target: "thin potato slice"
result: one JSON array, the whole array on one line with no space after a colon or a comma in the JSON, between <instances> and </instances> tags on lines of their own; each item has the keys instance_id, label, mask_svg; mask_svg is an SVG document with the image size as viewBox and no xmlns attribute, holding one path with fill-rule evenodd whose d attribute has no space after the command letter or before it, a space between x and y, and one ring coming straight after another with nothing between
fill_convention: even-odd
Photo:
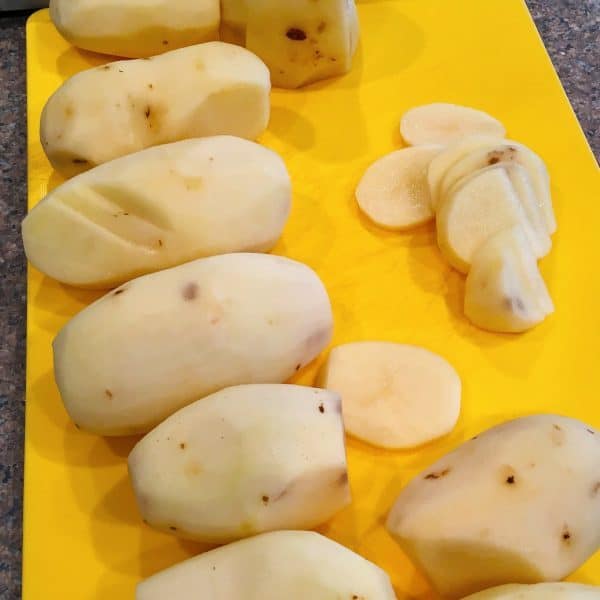
<instances>
[{"instance_id":1,"label":"thin potato slice","mask_svg":"<svg viewBox=\"0 0 600 600\"><path fill-rule=\"evenodd\" d=\"M505 127L496 119L482 111L467 107L444 103L434 103L413 108L403 115L400 125L400 131L404 140L411 145L432 144L448 144L466 136L477 134L504 137L506 132Z\"/></svg>"},{"instance_id":2,"label":"thin potato slice","mask_svg":"<svg viewBox=\"0 0 600 600\"><path fill-rule=\"evenodd\" d=\"M423 146L395 151L379 159L366 170L356 190L356 198L359 206L363 213L379 226L391 229L405 229L422 224L433 219L434 214L431 208L429 189L426 178L428 167L432 159L440 150L440 146Z\"/></svg>"},{"instance_id":3,"label":"thin potato slice","mask_svg":"<svg viewBox=\"0 0 600 600\"><path fill-rule=\"evenodd\" d=\"M323 387L336 391L341 395L345 426L348 433L375 446L394 449L417 447L445 435L453 429L459 416L461 397L461 381L455 370L447 361L423 348L387 342L372 341L351 343L336 347L331 352L328 360L319 377L319 384Z\"/></svg>"}]
</instances>

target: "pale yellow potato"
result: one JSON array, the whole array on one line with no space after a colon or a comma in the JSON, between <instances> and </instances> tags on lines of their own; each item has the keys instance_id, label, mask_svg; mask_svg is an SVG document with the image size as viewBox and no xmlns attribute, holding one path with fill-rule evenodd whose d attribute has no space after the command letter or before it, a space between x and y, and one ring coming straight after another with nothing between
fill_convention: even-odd
<instances>
[{"instance_id":1,"label":"pale yellow potato","mask_svg":"<svg viewBox=\"0 0 600 600\"><path fill-rule=\"evenodd\" d=\"M319 376L318 385L339 393L342 397L345 428L348 433L375 446L396 449L416 447L448 434L455 426L459 416L461 400L461 381L453 367L441 357L423 348L389 342L368 341L344 344L333 349Z\"/></svg>"},{"instance_id":2,"label":"pale yellow potato","mask_svg":"<svg viewBox=\"0 0 600 600\"><path fill-rule=\"evenodd\" d=\"M445 103L433 103L412 108L403 115L400 125L400 131L403 138L409 145L434 144L447 145L466 136L477 135L504 137L506 132L505 127L496 119L482 111L467 107Z\"/></svg>"},{"instance_id":3,"label":"pale yellow potato","mask_svg":"<svg viewBox=\"0 0 600 600\"><path fill-rule=\"evenodd\" d=\"M148 434L136 445L129 457L129 471L141 514L149 525L182 537L210 543L225 543L260 533L282 529L310 529L327 521L350 502L341 401L336 393L309 387L280 384L233 386L197 401L174 414Z\"/></svg>"},{"instance_id":4,"label":"pale yellow potato","mask_svg":"<svg viewBox=\"0 0 600 600\"><path fill-rule=\"evenodd\" d=\"M532 328L541 323L554 309L551 298L539 270L528 240L521 228L517 226L502 231L491 237L475 252L466 282L464 308L466 317L478 327L495 332L512 333L522 332Z\"/></svg>"},{"instance_id":5,"label":"pale yellow potato","mask_svg":"<svg viewBox=\"0 0 600 600\"><path fill-rule=\"evenodd\" d=\"M150 148L101 165L68 181L54 190L33 208L22 224L23 243L29 261L47 275L67 284L82 287L105 288L120 284L139 275L174 266L197 258L236 251L257 252L270 250L280 236L289 212L291 197L291 184L285 165L277 154L253 142L228 135L187 140Z\"/></svg>"},{"instance_id":6,"label":"pale yellow potato","mask_svg":"<svg viewBox=\"0 0 600 600\"><path fill-rule=\"evenodd\" d=\"M517 419L495 427L466 442L415 477L401 492L388 518L387 527L402 548L428 578L443 598L458 598L495 586L514 582L535 583L561 580L582 565L600 546L600 432L577 420L555 415L536 415Z\"/></svg>"},{"instance_id":7,"label":"pale yellow potato","mask_svg":"<svg viewBox=\"0 0 600 600\"><path fill-rule=\"evenodd\" d=\"M137 585L136 600L198 600L199 596L204 600L355 600L396 600L388 575L383 570L345 547L319 534L305 531L278 531L257 536L216 549L176 565L149 578Z\"/></svg>"},{"instance_id":8,"label":"pale yellow potato","mask_svg":"<svg viewBox=\"0 0 600 600\"><path fill-rule=\"evenodd\" d=\"M50 15L53 23L64 38L77 47L100 53L133 58L149 57L170 50L218 39L220 15L219 0L50 0Z\"/></svg>"},{"instance_id":9,"label":"pale yellow potato","mask_svg":"<svg viewBox=\"0 0 600 600\"><path fill-rule=\"evenodd\" d=\"M465 600L589 600L600 599L600 587L588 585L560 582L562 583L544 583L527 585L511 584L497 587L468 596Z\"/></svg>"},{"instance_id":10,"label":"pale yellow potato","mask_svg":"<svg viewBox=\"0 0 600 600\"><path fill-rule=\"evenodd\" d=\"M62 328L53 343L55 378L67 412L80 427L105 435L122 435L147 432L177 410L207 395L229 386L250 383L282 383L315 358L329 343L332 331L332 312L326 290L316 274L306 265L278 256L240 253L206 258L138 278L111 292L83 310Z\"/></svg>"},{"instance_id":11,"label":"pale yellow potato","mask_svg":"<svg viewBox=\"0 0 600 600\"><path fill-rule=\"evenodd\" d=\"M226 42L233 43L245 46L246 40L246 29L248 18L248 0L221 0L221 10L220 39Z\"/></svg>"},{"instance_id":12,"label":"pale yellow potato","mask_svg":"<svg viewBox=\"0 0 600 600\"><path fill-rule=\"evenodd\" d=\"M453 267L464 273L468 272L475 251L492 235L504 229L517 225L522 227L531 242L536 238L530 226L525 212L505 170L500 168L487 170L477 174L469 179L440 204L437 209L437 236L438 244L443 255Z\"/></svg>"},{"instance_id":13,"label":"pale yellow potato","mask_svg":"<svg viewBox=\"0 0 600 600\"><path fill-rule=\"evenodd\" d=\"M318 2L311 0L292 0L284 2L277 0L253 0L247 14L246 47L260 57L269 67L274 87L295 88L320 80L344 74L351 69L353 56L357 47L359 34L359 24L354 0L330 0Z\"/></svg>"},{"instance_id":14,"label":"pale yellow potato","mask_svg":"<svg viewBox=\"0 0 600 600\"><path fill-rule=\"evenodd\" d=\"M169 52L153 58L116 62L83 71L70 78L50 97L42 113L40 131L42 146L53 167L66 176L71 176L113 159L156 145L198 137L228 134L253 140L264 131L268 123L270 108L270 82L268 68L254 55L241 47L221 42L209 42Z\"/></svg>"},{"instance_id":15,"label":"pale yellow potato","mask_svg":"<svg viewBox=\"0 0 600 600\"><path fill-rule=\"evenodd\" d=\"M404 230L433 220L434 215L431 205L429 187L427 181L427 170L431 161L440 151L440 146L420 146L395 151L379 159L367 169L357 187L356 198L361 211L376 224L384 228Z\"/></svg>"}]
</instances>

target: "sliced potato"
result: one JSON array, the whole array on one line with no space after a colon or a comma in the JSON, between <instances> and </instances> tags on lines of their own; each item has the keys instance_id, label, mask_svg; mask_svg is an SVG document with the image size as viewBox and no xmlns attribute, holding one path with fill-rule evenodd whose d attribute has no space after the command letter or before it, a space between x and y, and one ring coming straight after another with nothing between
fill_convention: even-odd
<instances>
[{"instance_id":1,"label":"sliced potato","mask_svg":"<svg viewBox=\"0 0 600 600\"><path fill-rule=\"evenodd\" d=\"M138 585L135 600L246 600L395 600L395 595L388 576L383 570L350 550L319 534L305 531L280 531L260 535L207 552L172 567L149 578Z\"/></svg>"},{"instance_id":2,"label":"sliced potato","mask_svg":"<svg viewBox=\"0 0 600 600\"><path fill-rule=\"evenodd\" d=\"M428 165L441 148L437 146L422 146L403 149L391 153L378 160L367 169L355 191L358 204L363 213L379 226L391 229L404 229L419 225L433 219L434 214L431 207L429 189L426 178Z\"/></svg>"},{"instance_id":3,"label":"sliced potato","mask_svg":"<svg viewBox=\"0 0 600 600\"><path fill-rule=\"evenodd\" d=\"M339 346L333 349L319 377L319 385L338 392L343 398L344 423L347 431L356 437L374 445L387 448L408 448L421 445L449 433L454 427L459 416L461 399L461 381L453 367L443 358L422 348L387 342L357 342Z\"/></svg>"},{"instance_id":4,"label":"sliced potato","mask_svg":"<svg viewBox=\"0 0 600 600\"><path fill-rule=\"evenodd\" d=\"M433 158L429 166L427 177L430 190L431 201L433 209L436 210L440 197L439 188L443 178L448 170L457 162L474 150L483 146L499 144L503 141L502 138L482 135L471 135L459 139L449 145L442 151L438 155Z\"/></svg>"},{"instance_id":5,"label":"sliced potato","mask_svg":"<svg viewBox=\"0 0 600 600\"><path fill-rule=\"evenodd\" d=\"M495 427L466 442L415 477L401 492L388 518L387 527L404 550L428 577L442 597L457 598L491 587L517 581L531 583L560 580L582 565L600 546L600 432L577 420L554 415L535 415L517 419Z\"/></svg>"},{"instance_id":6,"label":"sliced potato","mask_svg":"<svg viewBox=\"0 0 600 600\"><path fill-rule=\"evenodd\" d=\"M474 253L470 271L467 277L465 295L465 314L477 327L498 332L520 332L530 329L540 323L554 310L552 301L539 271L527 238L520 227L514 227L502 231L491 237Z\"/></svg>"},{"instance_id":7,"label":"sliced potato","mask_svg":"<svg viewBox=\"0 0 600 600\"><path fill-rule=\"evenodd\" d=\"M545 583L528 585L510 584L489 589L469 596L462 600L589 600L600 599L600 587L573 583Z\"/></svg>"},{"instance_id":8,"label":"sliced potato","mask_svg":"<svg viewBox=\"0 0 600 600\"><path fill-rule=\"evenodd\" d=\"M495 233L515 225L521 225L530 240L534 240L535 236L527 220L526 214L506 172L504 169L491 169L475 175L455 191L438 206L437 219L437 238L440 249L447 260L458 270L465 273L469 270L473 255L479 246Z\"/></svg>"},{"instance_id":9,"label":"sliced potato","mask_svg":"<svg viewBox=\"0 0 600 600\"><path fill-rule=\"evenodd\" d=\"M413 108L405 113L401 119L400 128L401 135L406 142L412 145L429 144L437 144L446 145L468 135L486 135L498 137L504 137L506 132L504 126L496 119L482 111L467 107L445 103L434 103Z\"/></svg>"}]
</instances>

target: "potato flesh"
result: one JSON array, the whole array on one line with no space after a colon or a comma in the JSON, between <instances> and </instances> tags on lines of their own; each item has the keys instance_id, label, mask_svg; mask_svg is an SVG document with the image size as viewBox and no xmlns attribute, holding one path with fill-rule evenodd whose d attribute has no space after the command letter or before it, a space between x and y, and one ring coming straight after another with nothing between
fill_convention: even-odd
<instances>
[{"instance_id":1,"label":"potato flesh","mask_svg":"<svg viewBox=\"0 0 600 600\"><path fill-rule=\"evenodd\" d=\"M196 258L238 251L260 252L270 250L279 238L288 215L291 197L291 184L285 165L277 154L255 143L239 138L219 136L184 141L152 148L103 164L64 183L35 206L23 222L22 231L26 254L33 265L49 276L74 286L104 288L120 284L137 276L177 265Z\"/></svg>"},{"instance_id":2,"label":"potato flesh","mask_svg":"<svg viewBox=\"0 0 600 600\"><path fill-rule=\"evenodd\" d=\"M446 145L470 135L481 135L499 137L505 137L505 128L499 121L482 111L462 106L445 103L434 103L416 107L406 112L401 119L400 131L403 138L409 145L434 144Z\"/></svg>"},{"instance_id":3,"label":"potato flesh","mask_svg":"<svg viewBox=\"0 0 600 600\"><path fill-rule=\"evenodd\" d=\"M239 386L225 389L183 408L153 430L136 445L129 458L129 471L142 515L148 524L179 536L211 543L222 543L275 529L310 529L326 521L350 502L340 397L334 393L307 387L280 384Z\"/></svg>"},{"instance_id":4,"label":"potato flesh","mask_svg":"<svg viewBox=\"0 0 600 600\"><path fill-rule=\"evenodd\" d=\"M600 598L600 587L573 583L540 583L542 584L528 585L511 584L494 588L468 596L465 600L591 600Z\"/></svg>"},{"instance_id":5,"label":"potato flesh","mask_svg":"<svg viewBox=\"0 0 600 600\"><path fill-rule=\"evenodd\" d=\"M460 412L461 384L459 376L449 363L439 356L422 348L388 342L357 342L336 347L332 350L319 380L319 385L338 392L343 400L344 423L348 433L373 445L388 448L411 448L431 441L448 433L454 428Z\"/></svg>"},{"instance_id":6,"label":"potato flesh","mask_svg":"<svg viewBox=\"0 0 600 600\"><path fill-rule=\"evenodd\" d=\"M387 527L399 544L428 577L441 595L455 599L495 585L515 582L532 583L560 580L580 566L600 545L600 433L579 421L554 415L535 415L514 420L493 428L457 448L412 480L400 494L388 518Z\"/></svg>"},{"instance_id":7,"label":"potato flesh","mask_svg":"<svg viewBox=\"0 0 600 600\"><path fill-rule=\"evenodd\" d=\"M466 283L465 296L465 315L477 326L491 331L509 333L523 332L534 327L543 321L554 309L552 301L537 267L537 263L524 233L517 227L500 232L488 240L475 252Z\"/></svg>"},{"instance_id":8,"label":"potato flesh","mask_svg":"<svg viewBox=\"0 0 600 600\"><path fill-rule=\"evenodd\" d=\"M433 157L439 153L440 146L422 146L413 148L408 148L393 152L379 159L368 168L358 185L356 192L356 199L363 213L379 226L391 229L405 229L422 224L433 219L429 189L426 178L428 167Z\"/></svg>"},{"instance_id":9,"label":"potato flesh","mask_svg":"<svg viewBox=\"0 0 600 600\"><path fill-rule=\"evenodd\" d=\"M355 0L330 0L326 2L316 2L312 0L291 0L284 2L277 0L253 0L248 16L246 35L246 47L260 57L269 67L274 87L296 88L312 82L344 74L350 70L359 35Z\"/></svg>"},{"instance_id":10,"label":"potato flesh","mask_svg":"<svg viewBox=\"0 0 600 600\"><path fill-rule=\"evenodd\" d=\"M80 48L101 53L132 58L148 57L178 48L218 39L220 15L219 0L76 0L50 0L50 16L58 31L72 44Z\"/></svg>"},{"instance_id":11,"label":"potato flesh","mask_svg":"<svg viewBox=\"0 0 600 600\"><path fill-rule=\"evenodd\" d=\"M348 549L316 533L301 531L280 531L261 535L210 551L157 574L139 584L136 593L136 600L197 600L200 596L205 600L312 600L364 598L370 600L395 600L395 595L387 574L375 565Z\"/></svg>"},{"instance_id":12,"label":"potato flesh","mask_svg":"<svg viewBox=\"0 0 600 600\"><path fill-rule=\"evenodd\" d=\"M220 42L211 42L173 51L149 60L120 61L84 71L70 78L51 96L43 110L41 121L41 137L42 145L53 167L66 176L71 176L113 159L153 146L198 137L228 134L253 140L264 131L268 122L270 106L270 83L268 69L255 55L240 47Z\"/></svg>"},{"instance_id":13,"label":"potato flesh","mask_svg":"<svg viewBox=\"0 0 600 600\"><path fill-rule=\"evenodd\" d=\"M81 312L60 331L54 342L54 364L56 380L66 409L77 425L104 435L122 435L147 432L175 411L200 398L229 386L247 383L282 383L313 359L329 343L332 329L332 315L328 296L318 276L307 266L282 257L260 254L229 254L198 260L136 279L108 294Z\"/></svg>"},{"instance_id":14,"label":"potato flesh","mask_svg":"<svg viewBox=\"0 0 600 600\"><path fill-rule=\"evenodd\" d=\"M535 235L530 226L523 208L506 172L502 169L492 169L479 173L471 178L438 206L437 219L437 238L440 249L452 266L464 273L468 272L474 253L489 237L502 230L519 224L531 240Z\"/></svg>"}]
</instances>

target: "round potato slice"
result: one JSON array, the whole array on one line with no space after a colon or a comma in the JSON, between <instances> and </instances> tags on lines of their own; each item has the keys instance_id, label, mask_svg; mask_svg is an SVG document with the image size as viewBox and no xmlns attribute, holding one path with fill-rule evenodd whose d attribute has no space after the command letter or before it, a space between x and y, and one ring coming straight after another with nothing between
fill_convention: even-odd
<instances>
[{"instance_id":1,"label":"round potato slice","mask_svg":"<svg viewBox=\"0 0 600 600\"><path fill-rule=\"evenodd\" d=\"M393 449L411 448L424 444L447 434L454 428L460 412L461 392L461 381L453 367L443 358L423 348L389 342L367 341L346 344L333 349L318 379L320 386L337 392L341 395L345 427L348 433L375 446Z\"/></svg>"},{"instance_id":2,"label":"round potato slice","mask_svg":"<svg viewBox=\"0 0 600 600\"><path fill-rule=\"evenodd\" d=\"M379 159L366 170L356 190L356 199L362 212L379 226L390 229L405 229L422 224L433 219L434 214L431 207L427 173L430 162L440 151L440 146L423 146L395 151Z\"/></svg>"},{"instance_id":3,"label":"round potato slice","mask_svg":"<svg viewBox=\"0 0 600 600\"><path fill-rule=\"evenodd\" d=\"M482 111L467 107L445 103L434 103L414 108L405 113L401 120L400 131L404 140L411 145L432 144L440 144L445 145L469 135L484 135L504 137L506 132L504 126L499 121Z\"/></svg>"}]
</instances>

